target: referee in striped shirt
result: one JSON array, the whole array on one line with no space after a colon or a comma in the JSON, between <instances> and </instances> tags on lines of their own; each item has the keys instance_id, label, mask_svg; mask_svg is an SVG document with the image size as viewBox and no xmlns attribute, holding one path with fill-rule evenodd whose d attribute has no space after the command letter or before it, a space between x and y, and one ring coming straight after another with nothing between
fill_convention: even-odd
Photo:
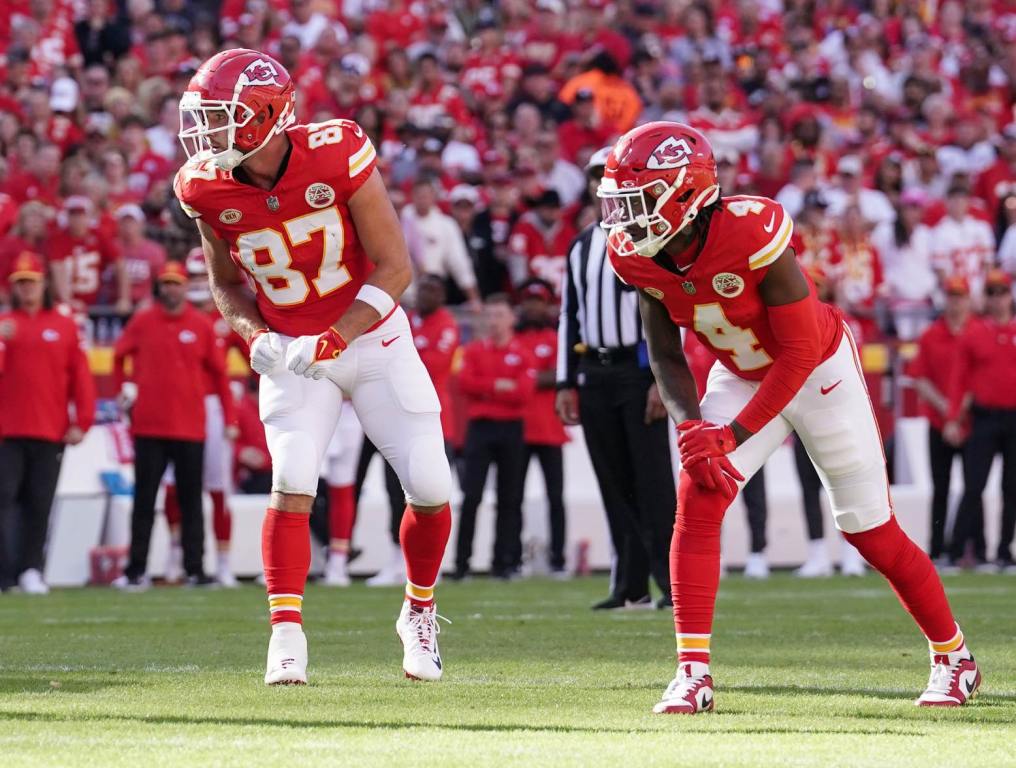
<instances>
[{"instance_id":1,"label":"referee in striped shirt","mask_svg":"<svg viewBox=\"0 0 1016 768\"><path fill-rule=\"evenodd\" d=\"M649 584L651 576L663 594L656 603L659 609L670 605L669 548L675 517L676 499L668 436L668 421L649 367L636 292L617 279L607 257L605 232L594 222L583 230L569 248L560 315L557 375L557 412L566 424L581 424L605 508L616 557L610 595L593 608L608 609L651 604ZM590 184L599 184L611 146L595 152L585 167Z\"/></svg>"}]
</instances>

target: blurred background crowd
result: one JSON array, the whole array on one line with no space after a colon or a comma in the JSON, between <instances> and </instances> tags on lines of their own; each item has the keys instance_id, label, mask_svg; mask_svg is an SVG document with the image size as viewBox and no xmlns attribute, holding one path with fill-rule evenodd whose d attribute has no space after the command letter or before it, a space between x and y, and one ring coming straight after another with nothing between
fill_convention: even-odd
<instances>
[{"instance_id":1,"label":"blurred background crowd","mask_svg":"<svg viewBox=\"0 0 1016 768\"><path fill-rule=\"evenodd\" d=\"M706 133L715 150L723 193L774 196L796 220L796 253L827 297L841 306L863 342L882 351L865 357L873 375L905 382L901 360L916 353L914 342L947 305L950 292L968 294L975 312L983 308L986 283L1010 289L1007 276L1016 273L1016 12L1003 0L621 0L417 0L9 0L0 16L0 275L7 275L26 251L38 256L53 300L70 310L90 348L112 347L131 315L150 304L167 263L184 262L197 244L197 232L172 198L172 178L184 158L177 136L179 96L202 60L227 47L265 50L286 65L297 84L299 122L355 118L372 139L418 274L441 280L467 340L483 300L503 294L518 303L533 279L547 281L546 315L552 319L570 244L599 215L593 184L585 171L590 155L632 127L648 120L684 121ZM872 387L884 428L907 406L894 389ZM100 395L112 369L92 355ZM9 282L0 280L0 310L10 303Z\"/></svg>"}]
</instances>

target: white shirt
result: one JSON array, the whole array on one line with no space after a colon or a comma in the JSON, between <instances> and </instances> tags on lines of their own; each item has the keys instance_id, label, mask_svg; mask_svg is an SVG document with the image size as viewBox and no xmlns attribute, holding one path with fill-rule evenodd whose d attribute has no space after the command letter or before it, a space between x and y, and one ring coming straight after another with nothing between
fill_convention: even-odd
<instances>
[{"instance_id":1,"label":"white shirt","mask_svg":"<svg viewBox=\"0 0 1016 768\"><path fill-rule=\"evenodd\" d=\"M1008 227L1002 238L998 253L999 264L1004 270L1010 274L1016 274L1016 223Z\"/></svg>"},{"instance_id":2,"label":"white shirt","mask_svg":"<svg viewBox=\"0 0 1016 768\"><path fill-rule=\"evenodd\" d=\"M883 224L876 228L872 234L872 241L882 257L885 276L893 303L908 302L926 302L932 299L938 281L932 266L931 229L923 224L917 225L911 234L909 241L899 246L896 242L893 224Z\"/></svg>"},{"instance_id":3,"label":"white shirt","mask_svg":"<svg viewBox=\"0 0 1016 768\"><path fill-rule=\"evenodd\" d=\"M867 188L861 188L854 196L839 188L831 188L824 193L828 203L827 215L834 217L840 217L851 202L855 202L863 219L875 225L894 222L896 218L896 212L887 196L879 190Z\"/></svg>"},{"instance_id":4,"label":"white shirt","mask_svg":"<svg viewBox=\"0 0 1016 768\"><path fill-rule=\"evenodd\" d=\"M976 296L981 293L985 273L995 257L995 239L991 227L984 221L968 215L960 222L946 215L932 230L932 265L938 271L948 275L957 275L965 277L969 280L972 294Z\"/></svg>"},{"instance_id":5,"label":"white shirt","mask_svg":"<svg viewBox=\"0 0 1016 768\"><path fill-rule=\"evenodd\" d=\"M463 291L476 287L476 279L463 234L454 219L440 211L436 206L421 218L413 204L407 204L401 212L402 227L417 274L430 273L452 278Z\"/></svg>"},{"instance_id":6,"label":"white shirt","mask_svg":"<svg viewBox=\"0 0 1016 768\"><path fill-rule=\"evenodd\" d=\"M544 185L555 190L559 195L562 205L566 207L571 205L579 199L586 185L586 178L583 172L575 165L562 159L558 159L549 173L542 174L541 180Z\"/></svg>"}]
</instances>

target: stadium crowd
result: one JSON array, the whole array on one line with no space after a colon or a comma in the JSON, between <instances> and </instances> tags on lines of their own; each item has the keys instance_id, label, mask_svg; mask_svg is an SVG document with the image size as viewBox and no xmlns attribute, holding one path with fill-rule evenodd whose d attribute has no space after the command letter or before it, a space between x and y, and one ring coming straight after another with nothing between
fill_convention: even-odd
<instances>
[{"instance_id":1,"label":"stadium crowd","mask_svg":"<svg viewBox=\"0 0 1016 768\"><path fill-rule=\"evenodd\" d=\"M299 122L356 119L377 147L379 166L398 211L417 274L440 278L468 339L480 319L527 295L553 306L574 236L598 218L598 205L584 169L591 154L637 124L653 120L683 121L705 132L714 147L723 194L756 194L776 198L796 220L794 247L817 285L844 310L864 343L921 341L916 377L939 445L961 446L980 418L1016 417L1016 387L984 396L936 376L945 357L930 365L922 336L955 296L967 296L974 312L992 311L991 295L1010 295L1016 263L1016 15L1002 0L937 1L931 0L635 0L507 0L494 4L471 0L12 0L0 18L0 275L15 275L26 252L41 265L53 301L75 319L88 347L116 344L130 318L153 304L154 287L195 249L198 233L173 199L172 178L185 157L178 140L178 99L200 62L222 48L246 47L271 53L297 81ZM254 436L237 452L244 479L264 473L265 452ZM517 545L501 542L500 570L518 566ZM516 436L511 465L540 453ZM1000 436L979 445L979 456L1010 448ZM239 435L256 420L241 404L235 417ZM1016 525L1016 490L1008 484L1006 519ZM0 309L10 306L12 280L0 280ZM529 346L535 371L539 346L555 343L551 332ZM15 438L3 416L14 406L0 401L0 434ZM459 541L459 572L468 572L468 542ZM951 337L968 333L968 322L949 318ZM455 398L468 400L470 390L468 366ZM560 446L564 439L559 422L543 443ZM1011 309L991 315L985 322L1011 323ZM464 430L448 426L449 442L461 446ZM10 322L0 325L0 343L13 339ZM27 435L61 443L67 434ZM454 408L477 417L476 406L453 404ZM544 389L553 377L534 374ZM553 569L564 567L555 548Z\"/></svg>"}]
</instances>

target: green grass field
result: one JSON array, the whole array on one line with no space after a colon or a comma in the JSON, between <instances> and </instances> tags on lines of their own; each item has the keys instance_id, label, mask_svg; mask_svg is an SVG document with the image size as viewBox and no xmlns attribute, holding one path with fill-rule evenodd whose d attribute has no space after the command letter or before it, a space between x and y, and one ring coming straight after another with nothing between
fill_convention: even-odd
<instances>
[{"instance_id":1,"label":"green grass field","mask_svg":"<svg viewBox=\"0 0 1016 768\"><path fill-rule=\"evenodd\" d=\"M0 595L0 766L187 766L645 766L989 766L1016 765L1016 578L969 575L948 579L947 586L986 677L980 698L964 710L924 711L911 703L928 678L924 641L879 577L802 583L782 574L762 584L729 577L721 588L713 646L717 712L692 718L648 714L673 672L671 619L665 611L594 613L587 606L606 591L604 578L568 582L472 583L441 585L439 609L454 621L441 635L447 677L439 684L412 683L401 676L401 650L392 628L400 600L398 590L310 588L305 604L311 659L309 687L268 689L262 682L267 635L263 591L252 586L235 591L189 591L165 588L134 596L96 590L58 591L48 598Z\"/></svg>"}]
</instances>

